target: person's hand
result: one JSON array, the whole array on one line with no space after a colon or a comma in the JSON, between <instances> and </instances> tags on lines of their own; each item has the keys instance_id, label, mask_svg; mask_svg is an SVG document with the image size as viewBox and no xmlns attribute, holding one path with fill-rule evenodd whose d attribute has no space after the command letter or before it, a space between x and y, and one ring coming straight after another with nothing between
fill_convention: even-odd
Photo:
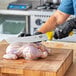
<instances>
[{"instance_id":1,"label":"person's hand","mask_svg":"<svg viewBox=\"0 0 76 76\"><path fill-rule=\"evenodd\" d=\"M27 34L23 32L24 33L20 33L20 35L17 36L20 37L31 36L31 34Z\"/></svg>"},{"instance_id":2,"label":"person's hand","mask_svg":"<svg viewBox=\"0 0 76 76\"><path fill-rule=\"evenodd\" d=\"M74 28L75 30L76 28L76 18L72 18L74 19L71 19L67 21L63 24L59 26L59 27L55 29L54 36L55 39L61 39L66 37L69 36L70 32L72 32Z\"/></svg>"},{"instance_id":3,"label":"person's hand","mask_svg":"<svg viewBox=\"0 0 76 76\"><path fill-rule=\"evenodd\" d=\"M43 33L41 32L36 31L33 35L38 35Z\"/></svg>"}]
</instances>

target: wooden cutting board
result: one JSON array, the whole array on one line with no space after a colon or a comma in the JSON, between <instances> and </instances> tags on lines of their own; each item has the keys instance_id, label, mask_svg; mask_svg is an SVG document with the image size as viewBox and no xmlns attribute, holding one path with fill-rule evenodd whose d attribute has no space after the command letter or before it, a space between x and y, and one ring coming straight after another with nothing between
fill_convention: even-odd
<instances>
[{"instance_id":1,"label":"wooden cutting board","mask_svg":"<svg viewBox=\"0 0 76 76\"><path fill-rule=\"evenodd\" d=\"M53 41L49 41L47 42L42 42L42 44L48 47L55 48L68 49L73 49L73 61L76 60L76 43L72 42L65 42Z\"/></svg>"},{"instance_id":2,"label":"wooden cutting board","mask_svg":"<svg viewBox=\"0 0 76 76\"><path fill-rule=\"evenodd\" d=\"M2 58L2 57L5 52L5 50L8 45L7 43L3 43L3 45L1 42L0 47L0 75L3 76L63 76L72 63L73 61L73 50L69 49L62 49L50 48L51 52L51 56L50 54L46 59L32 60L34 61L30 60L32 61L23 59L13 60L6 60Z\"/></svg>"}]
</instances>

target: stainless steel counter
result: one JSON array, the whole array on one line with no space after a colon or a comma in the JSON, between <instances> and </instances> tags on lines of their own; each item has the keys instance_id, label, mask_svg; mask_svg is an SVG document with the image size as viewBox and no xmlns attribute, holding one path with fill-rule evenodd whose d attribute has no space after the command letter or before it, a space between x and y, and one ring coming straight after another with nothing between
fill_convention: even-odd
<instances>
[{"instance_id":1,"label":"stainless steel counter","mask_svg":"<svg viewBox=\"0 0 76 76\"><path fill-rule=\"evenodd\" d=\"M53 41L57 41L66 42L76 42L76 34L74 34L74 35L66 37L66 38L55 40L57 39L53 39Z\"/></svg>"},{"instance_id":2,"label":"stainless steel counter","mask_svg":"<svg viewBox=\"0 0 76 76\"><path fill-rule=\"evenodd\" d=\"M5 15L22 15L29 16L30 14L30 12L29 11L25 11L13 10L0 10L0 14Z\"/></svg>"}]
</instances>

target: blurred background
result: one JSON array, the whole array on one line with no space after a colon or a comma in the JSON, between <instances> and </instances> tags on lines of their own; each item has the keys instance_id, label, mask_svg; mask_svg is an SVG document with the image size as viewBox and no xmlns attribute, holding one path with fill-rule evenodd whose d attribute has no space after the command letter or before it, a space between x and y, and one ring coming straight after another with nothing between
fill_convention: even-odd
<instances>
[{"instance_id":1,"label":"blurred background","mask_svg":"<svg viewBox=\"0 0 76 76\"><path fill-rule=\"evenodd\" d=\"M56 10L60 4L61 2L61 0L0 0L0 40L1 40L8 37L14 36L18 36L21 32L25 31L25 29L28 29L28 31L30 34L33 34L37 29L41 27L42 24L46 22L46 21ZM72 42L76 41L76 34L72 35L74 36L70 36L68 37L63 39L59 39L59 41L74 41ZM27 24L26 17L24 14L22 16L20 12L25 12L30 13L28 20L28 24ZM12 13L10 16L10 14L12 11L12 9L14 13L17 13L13 15ZM74 18L74 16L69 17L72 18ZM26 26L28 25L30 26L27 28ZM75 29L74 32L75 34ZM54 38L53 40L55 40ZM16 12L17 11L19 12ZM7 14L4 14L5 13Z\"/></svg>"}]
</instances>

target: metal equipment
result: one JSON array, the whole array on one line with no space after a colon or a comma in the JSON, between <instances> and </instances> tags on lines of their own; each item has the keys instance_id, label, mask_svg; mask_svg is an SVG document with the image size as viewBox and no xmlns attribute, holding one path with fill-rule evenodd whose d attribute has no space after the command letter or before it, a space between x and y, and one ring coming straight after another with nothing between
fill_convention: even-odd
<instances>
[{"instance_id":1,"label":"metal equipment","mask_svg":"<svg viewBox=\"0 0 76 76\"><path fill-rule=\"evenodd\" d=\"M10 37L6 39L5 40L9 43L22 42L36 42L48 40L48 39L46 34L42 34L38 35L31 36L19 37Z\"/></svg>"},{"instance_id":2,"label":"metal equipment","mask_svg":"<svg viewBox=\"0 0 76 76\"><path fill-rule=\"evenodd\" d=\"M49 17L56 11L54 10L47 11L45 10L33 10L31 11L30 20L30 33L32 34L38 29L43 25L41 24L44 24Z\"/></svg>"},{"instance_id":3,"label":"metal equipment","mask_svg":"<svg viewBox=\"0 0 76 76\"><path fill-rule=\"evenodd\" d=\"M32 8L32 3L30 2L20 1L17 1L9 3L8 7L7 8L7 9L16 10L26 10Z\"/></svg>"}]
</instances>

